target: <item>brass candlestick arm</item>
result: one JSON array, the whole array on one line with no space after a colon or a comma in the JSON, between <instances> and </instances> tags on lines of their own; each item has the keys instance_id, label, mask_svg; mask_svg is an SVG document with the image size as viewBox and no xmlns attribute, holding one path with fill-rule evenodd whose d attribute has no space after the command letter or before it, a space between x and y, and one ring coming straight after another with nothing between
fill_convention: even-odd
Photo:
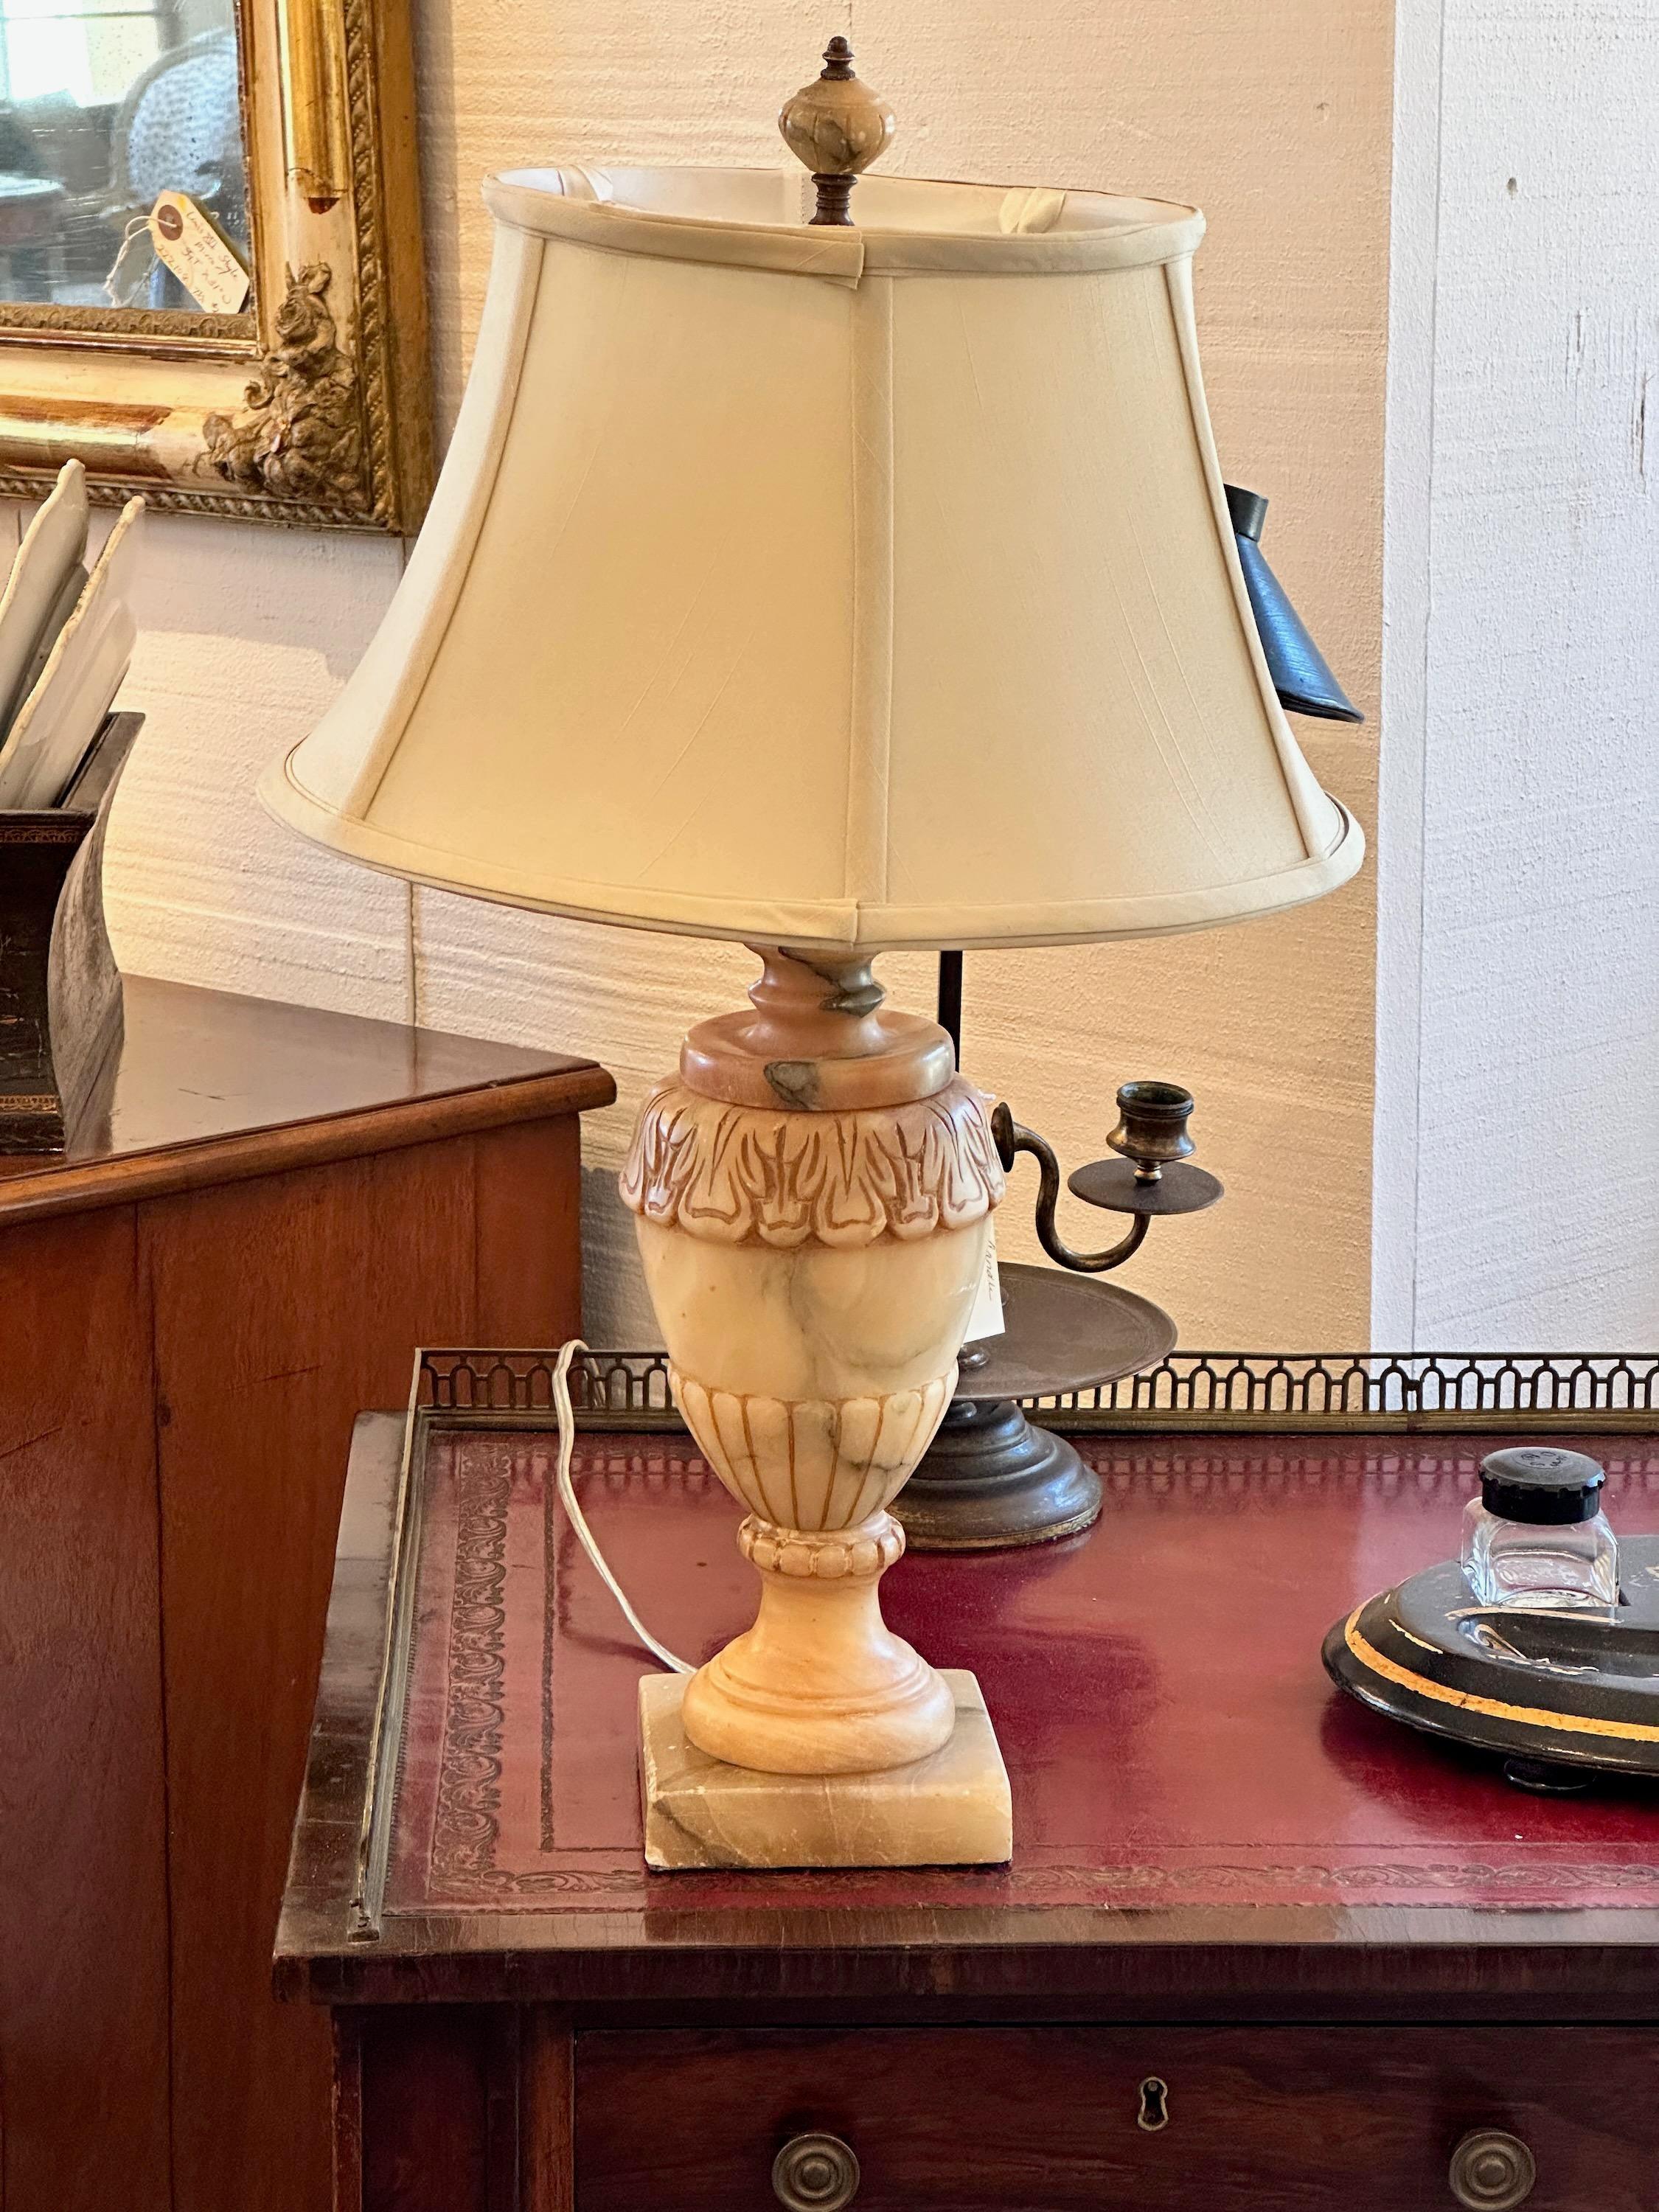
<instances>
[{"instance_id":1,"label":"brass candlestick arm","mask_svg":"<svg viewBox=\"0 0 1659 2212\"><path fill-rule=\"evenodd\" d=\"M1116 1094L1120 1121L1106 1140L1121 1158L1089 1163L1068 1178L1067 1188L1085 1203L1133 1216L1128 1232L1115 1244L1095 1253L1076 1253L1060 1237L1056 1219L1060 1171L1056 1156L1044 1138L1015 1121L1006 1103L999 1103L992 1115L992 1130L1005 1171L1010 1170L1018 1152L1030 1152L1039 1163L1040 1179L1036 1212L1036 1234L1045 1253L1060 1267L1079 1273L1105 1273L1130 1258L1144 1241L1152 1218L1206 1210L1224 1194L1219 1179L1189 1163L1194 1146L1186 1127L1194 1103L1190 1093L1175 1085L1145 1081L1125 1084Z\"/></svg>"},{"instance_id":2,"label":"brass candlestick arm","mask_svg":"<svg viewBox=\"0 0 1659 2212\"><path fill-rule=\"evenodd\" d=\"M1150 1217L1139 1215L1120 1242L1104 1249L1087 1254L1073 1251L1059 1235L1056 1220L1060 1172L1055 1152L1042 1136L1016 1122L1005 1102L998 1103L992 1115L993 1132L1005 1171L1011 1170L1019 1152L1030 1152L1039 1163L1040 1181L1036 1211L1036 1227L1043 1250L1059 1265L1078 1273L1105 1273L1129 1258L1146 1238Z\"/></svg>"}]
</instances>

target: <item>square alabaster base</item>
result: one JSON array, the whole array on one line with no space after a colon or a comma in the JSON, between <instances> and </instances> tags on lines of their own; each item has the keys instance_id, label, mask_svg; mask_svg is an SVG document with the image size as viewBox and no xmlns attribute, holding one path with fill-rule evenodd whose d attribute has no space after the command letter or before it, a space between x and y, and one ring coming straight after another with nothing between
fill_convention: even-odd
<instances>
[{"instance_id":1,"label":"square alabaster base","mask_svg":"<svg viewBox=\"0 0 1659 2212\"><path fill-rule=\"evenodd\" d=\"M939 1753L910 1765L881 1773L811 1777L761 1773L726 1765L687 1743L679 1716L686 1679L668 1674L640 1681L641 1772L647 1863L657 1871L719 1868L836 1868L1005 1863L1012 1856L1012 1805L1007 1775L977 1680L968 1670L943 1670L956 1699L957 1721L951 1740Z\"/></svg>"}]
</instances>

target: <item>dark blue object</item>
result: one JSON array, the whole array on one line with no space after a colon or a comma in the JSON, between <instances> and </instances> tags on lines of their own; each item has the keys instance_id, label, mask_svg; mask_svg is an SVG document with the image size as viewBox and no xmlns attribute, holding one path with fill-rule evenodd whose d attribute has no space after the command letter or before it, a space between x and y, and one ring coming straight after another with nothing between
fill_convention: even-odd
<instances>
[{"instance_id":1,"label":"dark blue object","mask_svg":"<svg viewBox=\"0 0 1659 2212\"><path fill-rule=\"evenodd\" d=\"M1290 711L1358 725L1365 719L1346 696L1263 556L1259 541L1268 504L1266 496L1229 484L1224 489L1248 593L1270 673L1281 704Z\"/></svg>"}]
</instances>

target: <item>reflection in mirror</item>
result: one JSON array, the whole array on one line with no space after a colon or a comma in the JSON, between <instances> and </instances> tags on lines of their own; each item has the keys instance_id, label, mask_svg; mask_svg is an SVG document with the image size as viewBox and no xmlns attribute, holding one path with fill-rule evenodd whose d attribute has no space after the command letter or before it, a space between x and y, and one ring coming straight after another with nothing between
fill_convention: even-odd
<instances>
[{"instance_id":1,"label":"reflection in mirror","mask_svg":"<svg viewBox=\"0 0 1659 2212\"><path fill-rule=\"evenodd\" d=\"M0 301L236 313L246 303L250 254L243 131L239 90L235 0L0 0Z\"/></svg>"}]
</instances>

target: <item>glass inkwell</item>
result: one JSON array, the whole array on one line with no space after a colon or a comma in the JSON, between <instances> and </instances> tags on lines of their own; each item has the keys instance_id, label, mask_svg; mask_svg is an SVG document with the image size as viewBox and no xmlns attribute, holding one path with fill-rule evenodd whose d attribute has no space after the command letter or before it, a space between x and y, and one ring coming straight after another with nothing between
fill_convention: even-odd
<instances>
[{"instance_id":1,"label":"glass inkwell","mask_svg":"<svg viewBox=\"0 0 1659 2212\"><path fill-rule=\"evenodd\" d=\"M1601 1509L1607 1477L1595 1458L1553 1446L1524 1445L1494 1451L1480 1462L1480 1494L1463 1507L1462 1551L1403 1579L1341 1615L1328 1632L1322 1656L1334 1682L1361 1703L1409 1727L1498 1759L1510 1784L1550 1796L1584 1789L1597 1774L1659 1783L1659 1534L1628 1530L1617 1540Z\"/></svg>"},{"instance_id":2,"label":"glass inkwell","mask_svg":"<svg viewBox=\"0 0 1659 2212\"><path fill-rule=\"evenodd\" d=\"M1464 1510L1462 1552L1462 1572L1475 1599L1482 1607L1612 1613L1619 1600L1617 1540L1601 1506L1605 1471L1595 1461L1583 1454L1546 1447L1518 1447L1493 1452L1480 1463L1481 1493Z\"/></svg>"}]
</instances>

